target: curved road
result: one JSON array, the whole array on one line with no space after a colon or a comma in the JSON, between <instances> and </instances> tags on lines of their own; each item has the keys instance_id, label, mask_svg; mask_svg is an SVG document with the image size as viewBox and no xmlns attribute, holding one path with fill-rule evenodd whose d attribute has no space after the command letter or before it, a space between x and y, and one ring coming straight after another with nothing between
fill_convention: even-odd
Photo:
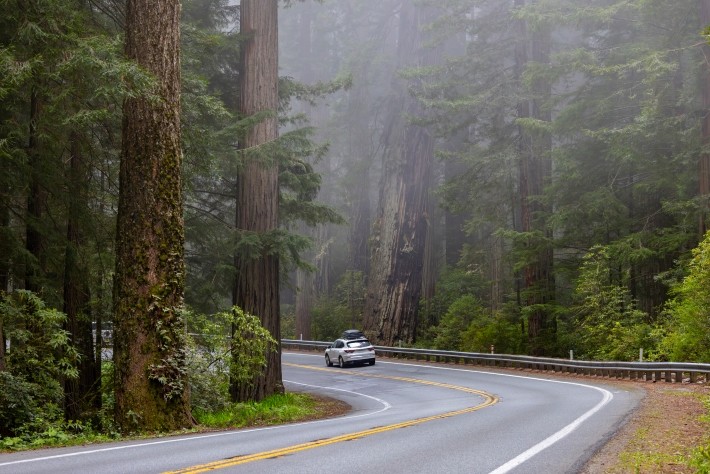
<instances>
[{"instance_id":1,"label":"curved road","mask_svg":"<svg viewBox=\"0 0 710 474\"><path fill-rule=\"evenodd\" d=\"M326 471L408 473L573 473L578 471L598 447L617 429L636 406L642 395L642 390L626 391L591 381L583 383L480 371L470 368L378 360L375 366L326 369L322 355L284 352L284 380L288 390L317 392L344 400L354 408L349 415L339 418L282 426L72 448L63 448L0 455L0 473L115 473L204 472L208 470L245 473L309 473Z\"/></svg>"}]
</instances>

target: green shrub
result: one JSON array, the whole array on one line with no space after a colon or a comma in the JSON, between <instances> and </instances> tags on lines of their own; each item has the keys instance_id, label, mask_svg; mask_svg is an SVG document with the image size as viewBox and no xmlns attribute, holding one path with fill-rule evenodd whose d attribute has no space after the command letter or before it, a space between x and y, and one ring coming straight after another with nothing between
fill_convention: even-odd
<instances>
[{"instance_id":1,"label":"green shrub","mask_svg":"<svg viewBox=\"0 0 710 474\"><path fill-rule=\"evenodd\" d=\"M443 316L435 331L434 348L445 350L462 350L463 334L475 317L485 310L478 299L471 295L464 295L452 302L447 311Z\"/></svg>"},{"instance_id":2,"label":"green shrub","mask_svg":"<svg viewBox=\"0 0 710 474\"><path fill-rule=\"evenodd\" d=\"M679 285L672 289L673 298L666 307L666 314L668 319L665 329L667 334L661 343L661 351L667 354L672 361L710 362L710 310L710 244L710 231L703 240L693 252L693 257L689 265L688 274Z\"/></svg>"},{"instance_id":3,"label":"green shrub","mask_svg":"<svg viewBox=\"0 0 710 474\"><path fill-rule=\"evenodd\" d=\"M268 352L276 349L276 342L268 331L262 327L259 318L244 312L241 308L234 306L231 311L217 313L209 316L186 312L185 316L191 336L188 340L186 358L191 397L191 404L193 411L203 413L217 412L226 409L230 403L229 390L230 378L241 383L249 383L264 369Z\"/></svg>"},{"instance_id":4,"label":"green shrub","mask_svg":"<svg viewBox=\"0 0 710 474\"><path fill-rule=\"evenodd\" d=\"M470 323L462 337L463 341L461 346L461 350L469 352L489 352L493 346L495 353L515 354L523 352L524 341L521 332L520 325L510 321L501 313L497 313L492 316L481 314Z\"/></svg>"},{"instance_id":5,"label":"green shrub","mask_svg":"<svg viewBox=\"0 0 710 474\"><path fill-rule=\"evenodd\" d=\"M419 305L419 319L417 339L421 344L430 346L436 343L432 342L439 333L437 329L452 305L463 295L471 295L475 298L483 294L483 289L488 287L479 273L456 268L448 268L443 270L442 274L436 284L436 295L429 300L423 299Z\"/></svg>"},{"instance_id":6,"label":"green shrub","mask_svg":"<svg viewBox=\"0 0 710 474\"><path fill-rule=\"evenodd\" d=\"M596 360L633 360L638 357L639 348L649 351L654 350L656 345L653 337L652 326L647 323L647 314L637 309L628 288L620 283L610 283L609 276L612 272L610 267L611 261L605 248L596 246L584 259L576 289L576 301L572 308L574 316L574 334L578 347L572 348L580 357Z\"/></svg>"},{"instance_id":7,"label":"green shrub","mask_svg":"<svg viewBox=\"0 0 710 474\"><path fill-rule=\"evenodd\" d=\"M34 396L36 389L35 385L27 382L22 376L17 377L8 372L0 371L0 437L11 436L19 427L29 423L32 419L37 407L37 402Z\"/></svg>"},{"instance_id":8,"label":"green shrub","mask_svg":"<svg viewBox=\"0 0 710 474\"><path fill-rule=\"evenodd\" d=\"M46 430L51 424L61 422L62 417L63 391L62 383L64 379L77 377L78 352L70 343L68 332L63 329L66 317L63 313L47 307L39 297L28 291L18 290L8 294L0 293L0 318L8 348L5 355L5 371L1 372L0 416L4 422L0 426L3 435L38 433Z\"/></svg>"}]
</instances>

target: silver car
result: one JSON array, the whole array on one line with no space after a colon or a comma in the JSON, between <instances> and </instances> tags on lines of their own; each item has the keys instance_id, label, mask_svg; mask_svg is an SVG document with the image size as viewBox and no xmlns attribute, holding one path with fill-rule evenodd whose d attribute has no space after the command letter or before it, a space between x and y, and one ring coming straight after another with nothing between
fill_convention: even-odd
<instances>
[{"instance_id":1,"label":"silver car","mask_svg":"<svg viewBox=\"0 0 710 474\"><path fill-rule=\"evenodd\" d=\"M375 349L367 339L363 338L349 340L347 339L338 339L331 345L325 349L325 361L327 366L331 367L336 363L341 367L345 367L345 365L364 364L368 363L374 366L376 358Z\"/></svg>"}]
</instances>

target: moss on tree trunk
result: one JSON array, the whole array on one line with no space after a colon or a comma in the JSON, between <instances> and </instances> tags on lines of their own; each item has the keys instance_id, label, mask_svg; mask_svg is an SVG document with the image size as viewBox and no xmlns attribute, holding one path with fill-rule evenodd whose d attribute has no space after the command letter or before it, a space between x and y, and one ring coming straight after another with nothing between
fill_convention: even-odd
<instances>
[{"instance_id":1,"label":"moss on tree trunk","mask_svg":"<svg viewBox=\"0 0 710 474\"><path fill-rule=\"evenodd\" d=\"M191 425L185 365L184 329L180 314L184 293L184 233L181 185L179 28L180 9L179 0L128 0L126 53L156 77L158 99L134 98L124 102L123 134L117 238L114 321L114 354L116 381L116 420L123 430L170 430Z\"/></svg>"}]
</instances>

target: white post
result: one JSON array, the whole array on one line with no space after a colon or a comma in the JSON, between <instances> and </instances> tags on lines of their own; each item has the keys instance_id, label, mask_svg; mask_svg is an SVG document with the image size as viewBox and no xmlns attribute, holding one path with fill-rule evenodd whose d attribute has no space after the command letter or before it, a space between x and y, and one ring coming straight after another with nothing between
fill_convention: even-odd
<instances>
[{"instance_id":1,"label":"white post","mask_svg":"<svg viewBox=\"0 0 710 474\"><path fill-rule=\"evenodd\" d=\"M303 340L303 336L301 332L300 337L301 342Z\"/></svg>"},{"instance_id":2,"label":"white post","mask_svg":"<svg viewBox=\"0 0 710 474\"><path fill-rule=\"evenodd\" d=\"M639 362L643 362L643 348L640 348L639 351Z\"/></svg>"},{"instance_id":3,"label":"white post","mask_svg":"<svg viewBox=\"0 0 710 474\"><path fill-rule=\"evenodd\" d=\"M574 360L573 354L573 350L570 350L569 352L569 356L570 360Z\"/></svg>"}]
</instances>

